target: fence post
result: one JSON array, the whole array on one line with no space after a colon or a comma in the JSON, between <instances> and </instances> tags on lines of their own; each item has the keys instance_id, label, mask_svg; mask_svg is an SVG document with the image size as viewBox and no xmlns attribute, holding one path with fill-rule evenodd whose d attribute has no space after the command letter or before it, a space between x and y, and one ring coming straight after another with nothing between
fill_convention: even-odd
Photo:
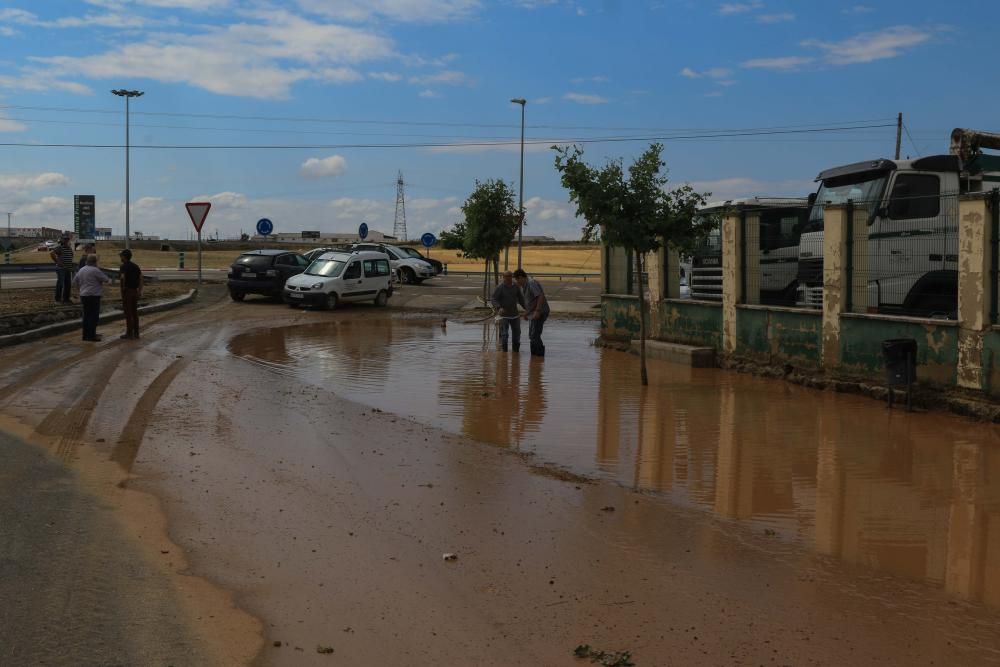
<instances>
[{"instance_id":1,"label":"fence post","mask_svg":"<svg viewBox=\"0 0 1000 667\"><path fill-rule=\"evenodd\" d=\"M824 368L833 370L840 365L841 355L841 324L840 319L846 303L845 294L845 240L848 224L845 207L841 205L829 205L824 208L823 287L822 335L822 361Z\"/></svg>"},{"instance_id":2,"label":"fence post","mask_svg":"<svg viewBox=\"0 0 1000 667\"><path fill-rule=\"evenodd\" d=\"M742 236L743 228L740 215L727 215L722 222L721 250L722 254L722 315L723 319L722 336L722 346L724 354L732 354L736 352L737 335L736 324L737 306L744 292L743 279L744 275L743 258L741 249L744 245Z\"/></svg>"},{"instance_id":3,"label":"fence post","mask_svg":"<svg viewBox=\"0 0 1000 667\"><path fill-rule=\"evenodd\" d=\"M740 229L739 240L740 262L740 293L739 291L740 298L739 303L743 304L747 304L747 272L746 261L747 257L746 250L746 238L747 234L746 219L746 211L741 209L739 219Z\"/></svg>"},{"instance_id":4,"label":"fence post","mask_svg":"<svg viewBox=\"0 0 1000 667\"><path fill-rule=\"evenodd\" d=\"M962 196L959 201L958 314L958 354L957 383L960 387L978 390L987 388L986 370L983 362L985 333L990 327L991 311L995 309L996 284L989 279L996 276L996 250L993 221L987 224L987 217L990 213L986 197L982 192Z\"/></svg>"},{"instance_id":5,"label":"fence post","mask_svg":"<svg viewBox=\"0 0 1000 667\"><path fill-rule=\"evenodd\" d=\"M854 227L855 207L853 199L848 199L845 209L845 216L846 220L844 244L845 242L845 250L844 259L845 263L844 286L844 295L845 299L844 312L853 312L854 298L853 290L854 282Z\"/></svg>"},{"instance_id":6,"label":"fence post","mask_svg":"<svg viewBox=\"0 0 1000 667\"><path fill-rule=\"evenodd\" d=\"M990 194L989 210L991 217L991 236L990 293L991 297L990 324L998 324L998 295L1000 295L1000 285L998 285L998 276L1000 276L1000 189L994 188Z\"/></svg>"}]
</instances>

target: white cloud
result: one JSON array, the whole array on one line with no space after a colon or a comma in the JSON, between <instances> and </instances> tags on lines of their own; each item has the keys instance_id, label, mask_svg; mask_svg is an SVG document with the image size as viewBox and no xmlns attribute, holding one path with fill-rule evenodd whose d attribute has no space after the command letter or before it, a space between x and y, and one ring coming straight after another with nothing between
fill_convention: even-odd
<instances>
[{"instance_id":1,"label":"white cloud","mask_svg":"<svg viewBox=\"0 0 1000 667\"><path fill-rule=\"evenodd\" d=\"M226 191L211 195L203 195L195 197L189 200L193 202L201 202L208 201L212 203L213 207L213 213L220 209L242 209L247 207L247 196L243 194L230 191Z\"/></svg>"},{"instance_id":2,"label":"white cloud","mask_svg":"<svg viewBox=\"0 0 1000 667\"><path fill-rule=\"evenodd\" d=\"M440 94L430 89L421 90L418 94L419 97L429 99L435 98L439 98Z\"/></svg>"},{"instance_id":3,"label":"white cloud","mask_svg":"<svg viewBox=\"0 0 1000 667\"><path fill-rule=\"evenodd\" d=\"M347 162L342 156L336 155L323 158L308 158L300 167L299 173L304 177L309 178L334 178L343 175L347 169Z\"/></svg>"},{"instance_id":4,"label":"white cloud","mask_svg":"<svg viewBox=\"0 0 1000 667\"><path fill-rule=\"evenodd\" d=\"M731 76L732 72L730 69L718 67L702 71L697 71L688 67L686 67L681 70L680 75L687 78L697 79L698 78L725 79L730 76Z\"/></svg>"},{"instance_id":5,"label":"white cloud","mask_svg":"<svg viewBox=\"0 0 1000 667\"><path fill-rule=\"evenodd\" d=\"M604 104L608 103L608 99L599 95L570 92L563 95L563 99L579 104L592 105Z\"/></svg>"},{"instance_id":6,"label":"white cloud","mask_svg":"<svg viewBox=\"0 0 1000 667\"><path fill-rule=\"evenodd\" d=\"M812 181L802 180L769 181L750 177L733 177L721 179L687 182L697 192L709 192L711 201L716 202L756 196L767 197L804 197L815 190L815 185Z\"/></svg>"},{"instance_id":7,"label":"white cloud","mask_svg":"<svg viewBox=\"0 0 1000 667\"><path fill-rule=\"evenodd\" d=\"M403 22L433 23L454 20L468 17L481 8L481 0L298 0L298 5L305 11L335 19L358 22L380 17Z\"/></svg>"},{"instance_id":8,"label":"white cloud","mask_svg":"<svg viewBox=\"0 0 1000 667\"><path fill-rule=\"evenodd\" d=\"M864 14L871 13L875 11L875 9L869 6L863 5L856 5L849 8L843 10L842 13L850 15L855 14Z\"/></svg>"},{"instance_id":9,"label":"white cloud","mask_svg":"<svg viewBox=\"0 0 1000 667\"><path fill-rule=\"evenodd\" d=\"M104 27L122 29L131 29L143 27L147 24L147 20L140 16L114 12L103 14L88 14L81 17L71 16L63 17L53 20L42 20L36 14L20 9L5 9L0 11L0 22L8 22L32 27L53 28Z\"/></svg>"},{"instance_id":10,"label":"white cloud","mask_svg":"<svg viewBox=\"0 0 1000 667\"><path fill-rule=\"evenodd\" d=\"M838 42L830 42L813 39L803 41L801 46L818 48L823 51L825 61L834 65L856 64L897 57L907 50L929 41L932 36L932 32L905 25L901 25L874 32L866 32Z\"/></svg>"},{"instance_id":11,"label":"white cloud","mask_svg":"<svg viewBox=\"0 0 1000 667\"><path fill-rule=\"evenodd\" d=\"M392 72L369 72L367 77L388 82L398 82L403 78L400 74Z\"/></svg>"},{"instance_id":12,"label":"white cloud","mask_svg":"<svg viewBox=\"0 0 1000 667\"><path fill-rule=\"evenodd\" d=\"M752 1L754 2L738 3L725 3L720 6L718 12L721 15L726 16L751 12L759 9L763 7L763 2Z\"/></svg>"},{"instance_id":13,"label":"white cloud","mask_svg":"<svg viewBox=\"0 0 1000 667\"><path fill-rule=\"evenodd\" d=\"M564 202L544 199L536 196L530 198L524 202L527 220L547 221L558 220L569 220L575 218L575 208L571 205Z\"/></svg>"},{"instance_id":14,"label":"white cloud","mask_svg":"<svg viewBox=\"0 0 1000 667\"><path fill-rule=\"evenodd\" d=\"M66 87L74 84L70 80L81 76L94 79L146 78L169 83L184 83L219 94L261 98L286 98L293 83L309 79L337 83L360 80L363 76L345 65L392 57L395 53L392 41L374 32L332 24L315 22L283 11L268 11L252 13L257 22L242 22L193 34L163 33L149 36L146 41L128 43L101 54L79 57L61 56L32 58L32 66L24 69L24 76L0 81L0 86L12 87L40 79L45 87Z\"/></svg>"},{"instance_id":15,"label":"white cloud","mask_svg":"<svg viewBox=\"0 0 1000 667\"><path fill-rule=\"evenodd\" d=\"M815 58L803 56L788 56L786 57L760 58L748 60L741 63L741 67L751 69L762 69L782 71L794 71L803 66L814 62Z\"/></svg>"},{"instance_id":16,"label":"white cloud","mask_svg":"<svg viewBox=\"0 0 1000 667\"><path fill-rule=\"evenodd\" d=\"M27 192L68 185L70 180L64 174L56 172L44 172L42 173L0 173L0 191L9 192Z\"/></svg>"},{"instance_id":17,"label":"white cloud","mask_svg":"<svg viewBox=\"0 0 1000 667\"><path fill-rule=\"evenodd\" d=\"M19 132L27 130L27 126L16 120L6 118L0 115L0 132Z\"/></svg>"},{"instance_id":18,"label":"white cloud","mask_svg":"<svg viewBox=\"0 0 1000 667\"><path fill-rule=\"evenodd\" d=\"M796 17L795 13L777 13L775 14L766 14L757 16L756 21L759 23L770 24L795 21Z\"/></svg>"},{"instance_id":19,"label":"white cloud","mask_svg":"<svg viewBox=\"0 0 1000 667\"><path fill-rule=\"evenodd\" d=\"M452 70L446 70L432 74L416 75L409 78L410 84L423 85L471 85L472 81L466 74L460 71Z\"/></svg>"}]
</instances>

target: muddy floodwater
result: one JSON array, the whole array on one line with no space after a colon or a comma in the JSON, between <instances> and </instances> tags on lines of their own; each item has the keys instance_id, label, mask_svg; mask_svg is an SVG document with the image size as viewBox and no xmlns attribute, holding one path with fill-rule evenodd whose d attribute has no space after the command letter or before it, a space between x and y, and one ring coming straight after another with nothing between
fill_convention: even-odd
<instances>
[{"instance_id":1,"label":"muddy floodwater","mask_svg":"<svg viewBox=\"0 0 1000 667\"><path fill-rule=\"evenodd\" d=\"M533 454L536 461L663 495L675 504L711 513L721 520L742 522L795 548L806 547L861 569L927 582L963 599L1000 606L1000 448L996 428L945 415L890 412L871 399L820 392L714 369L693 369L651 360L649 387L639 387L637 357L592 346L597 323L550 320L545 329L546 360L496 352L492 325L387 316L247 331L230 340L232 354L350 399L499 446Z\"/></svg>"}]
</instances>

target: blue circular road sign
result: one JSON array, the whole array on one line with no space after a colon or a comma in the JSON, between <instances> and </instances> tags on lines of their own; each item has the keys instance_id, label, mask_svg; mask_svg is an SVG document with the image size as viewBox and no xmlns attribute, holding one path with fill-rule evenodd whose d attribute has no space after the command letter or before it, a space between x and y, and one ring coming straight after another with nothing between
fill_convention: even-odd
<instances>
[{"instance_id":1,"label":"blue circular road sign","mask_svg":"<svg viewBox=\"0 0 1000 667\"><path fill-rule=\"evenodd\" d=\"M256 229L258 233L263 236L270 235L273 231L274 227L272 221L266 218L262 218L257 222Z\"/></svg>"},{"instance_id":2,"label":"blue circular road sign","mask_svg":"<svg viewBox=\"0 0 1000 667\"><path fill-rule=\"evenodd\" d=\"M429 248L433 246L436 242L436 237L431 233L426 233L421 236L421 242L424 247Z\"/></svg>"},{"instance_id":3,"label":"blue circular road sign","mask_svg":"<svg viewBox=\"0 0 1000 667\"><path fill-rule=\"evenodd\" d=\"M369 230L367 223L361 223L358 232L359 238L363 240L367 238Z\"/></svg>"}]
</instances>

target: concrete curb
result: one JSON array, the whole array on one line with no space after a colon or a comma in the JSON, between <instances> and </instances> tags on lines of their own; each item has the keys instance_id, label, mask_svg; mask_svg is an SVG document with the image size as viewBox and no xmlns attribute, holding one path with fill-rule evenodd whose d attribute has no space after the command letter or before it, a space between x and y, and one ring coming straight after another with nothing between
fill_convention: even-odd
<instances>
[{"instance_id":1,"label":"concrete curb","mask_svg":"<svg viewBox=\"0 0 1000 667\"><path fill-rule=\"evenodd\" d=\"M7 347L48 337L80 329L81 324L78 317L27 331L0 336L0 348ZM185 295L166 301L150 304L139 308L138 313L143 314L150 314L164 311L193 302L197 296L198 290L193 288ZM102 313L99 319L99 324L104 324L124 319L124 313L120 310L113 310Z\"/></svg>"}]
</instances>

